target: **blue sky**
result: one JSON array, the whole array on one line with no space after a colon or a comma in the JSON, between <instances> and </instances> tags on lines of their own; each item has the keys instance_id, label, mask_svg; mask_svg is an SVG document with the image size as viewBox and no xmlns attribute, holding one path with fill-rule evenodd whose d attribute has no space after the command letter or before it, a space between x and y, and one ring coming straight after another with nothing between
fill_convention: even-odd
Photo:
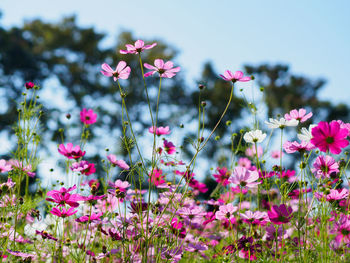
<instances>
[{"instance_id":1,"label":"blue sky","mask_svg":"<svg viewBox=\"0 0 350 263\"><path fill-rule=\"evenodd\" d=\"M20 25L26 20L39 17L48 21L58 21L62 16L76 14L80 25L93 26L98 30L109 34L106 44L112 43L116 35L124 29L132 30L138 38L156 38L164 40L178 48L181 52L177 62L186 72L187 77L191 82L198 76L205 61L213 61L218 73L227 69L238 70L246 63L257 64L264 62L272 63L283 62L289 64L293 72L313 77L322 77L327 79L328 83L321 93L321 97L349 104L350 98L350 91L348 79L350 71L350 18L348 14L350 9L350 1L344 0L333 1L319 0L273 1L269 0L235 1L184 0L172 1L161 0L147 1L136 0L132 1L106 0L102 2L93 1L71 0L50 1L38 0L26 1L1 0L0 8L3 12L2 24L6 26Z\"/></svg>"}]
</instances>

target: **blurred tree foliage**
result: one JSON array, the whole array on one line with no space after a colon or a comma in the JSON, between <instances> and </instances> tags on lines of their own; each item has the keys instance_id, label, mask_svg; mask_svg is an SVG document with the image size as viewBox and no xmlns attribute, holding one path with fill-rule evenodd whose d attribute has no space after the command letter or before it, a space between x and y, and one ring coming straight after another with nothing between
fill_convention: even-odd
<instances>
[{"instance_id":1,"label":"blurred tree foliage","mask_svg":"<svg viewBox=\"0 0 350 263\"><path fill-rule=\"evenodd\" d=\"M66 94L63 102L65 110L52 101L42 101L45 111L42 128L48 139L56 143L60 142L59 129L65 125L64 114L86 108L94 108L99 116L97 125L102 135L117 138L121 127L120 98L117 86L100 74L100 65L105 62L114 67L120 59L126 61L132 70L130 78L122 82L127 94L126 100L132 120L139 124L134 126L139 136L151 123L147 113L148 109L137 55L121 55L118 51L125 48L125 44L134 43L137 39L131 32L122 32L111 47L105 47L104 41L107 35L96 31L93 27L79 27L74 16L65 18L57 23L49 23L37 19L26 23L20 27L5 28L0 23L0 90L2 98L0 109L0 129L2 133L10 132L12 123L17 119L16 104L26 81L33 81L49 92ZM258 84L265 88L265 99L269 118L279 113L284 113L295 108L305 107L319 115L323 119L342 119L349 122L349 107L343 104L337 105L318 99L317 94L325 84L325 80L313 80L309 78L294 75L286 65L245 65L246 73L254 75ZM212 129L222 113L228 100L231 84L222 80L215 71L211 63L206 63L198 82L207 87L201 91L196 88L188 88L181 73L174 78L164 81L162 87L159 125L169 125L174 127L182 121L198 118L197 113L199 98L207 102L205 109L205 124L208 130ZM246 104L236 89L227 114L215 134L220 137L229 136L245 125L242 116L242 106ZM156 47L141 54L143 62L153 64L154 59L159 58L176 62L177 50L166 42L159 40L145 40L146 43L158 42ZM147 82L154 112L158 80L157 78L148 78ZM218 143L211 139L206 152L201 154L211 158L218 148L230 142ZM197 130L187 130L187 138L196 139ZM228 129L225 125L225 121L232 121L232 126ZM95 129L92 129L92 140L97 135ZM186 153L192 152L188 147L184 147ZM70 125L79 126L79 122ZM189 145L185 139L183 145ZM97 161L99 156L92 157ZM48 120L54 120L53 124Z\"/></svg>"}]
</instances>

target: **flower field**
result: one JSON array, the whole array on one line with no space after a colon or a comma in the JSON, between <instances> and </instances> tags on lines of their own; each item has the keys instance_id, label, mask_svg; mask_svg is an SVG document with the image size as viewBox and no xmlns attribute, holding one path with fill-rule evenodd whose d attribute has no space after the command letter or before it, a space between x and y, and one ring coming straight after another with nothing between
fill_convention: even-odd
<instances>
[{"instance_id":1,"label":"flower field","mask_svg":"<svg viewBox=\"0 0 350 263\"><path fill-rule=\"evenodd\" d=\"M148 108L149 126L147 131L148 148L141 143L132 114L128 112L127 95L122 83L133 73L125 61L114 61L113 66L101 61L101 76L113 86L121 101L120 106L123 144L126 155L118 156L106 150L101 163L90 162L86 157L90 131L94 129L98 119L102 117L94 109L86 108L81 109L79 118L81 127L80 140L75 140L63 135L54 155L63 165L62 174L57 174L57 179L49 189L41 185L41 178L36 175L36 167L45 157L39 155L37 150L40 143L44 143L39 137L39 128L43 113L36 93L41 88L33 82L27 82L23 88L23 100L18 106L18 120L13 120L17 143L11 159L0 159L0 172L7 179L0 184L0 257L3 262L251 262L350 262L350 202L348 177L350 124L341 120L323 121L312 124L313 113L304 108L293 109L280 116L274 116L261 123L256 117L250 128L234 134L225 165L210 164L215 167L210 173L217 186L211 190L201 179L201 166L200 153L205 152L208 141L218 139L215 132L219 126L231 125L222 121L232 102L233 95L238 85L244 82L254 82L254 76L246 76L243 72L226 70L220 77L232 86L226 92L225 108L210 133L204 133L206 102L200 101L198 107L197 137L192 141L193 153L192 158L182 158L182 149L171 138L173 127L159 125L162 85L166 85L168 79L175 78L181 69L172 62L157 58L152 62L145 63L142 59L142 54L156 47L157 43L146 44L140 39L133 44L128 44L119 54L138 56ZM152 77L159 83L156 100L150 100L147 80ZM29 185L36 179L37 186L34 193L29 190ZM277 150L274 150L273 138L277 138ZM103 174L96 174L99 166L103 168ZM251 108L251 114L255 116L258 110Z\"/></svg>"}]
</instances>

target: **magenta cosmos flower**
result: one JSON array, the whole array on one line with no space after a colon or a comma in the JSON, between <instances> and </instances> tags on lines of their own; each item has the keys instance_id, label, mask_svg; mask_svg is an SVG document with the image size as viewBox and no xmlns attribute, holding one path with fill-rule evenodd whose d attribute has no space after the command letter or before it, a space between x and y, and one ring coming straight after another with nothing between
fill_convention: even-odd
<instances>
[{"instance_id":1,"label":"magenta cosmos flower","mask_svg":"<svg viewBox=\"0 0 350 263\"><path fill-rule=\"evenodd\" d=\"M102 64L101 69L102 67L101 73L106 76L111 77L113 77L114 81L116 81L119 79L128 79L129 76L131 71L130 67L128 66L127 65L125 61L120 61L116 67L116 69L114 70L106 63Z\"/></svg>"},{"instance_id":2,"label":"magenta cosmos flower","mask_svg":"<svg viewBox=\"0 0 350 263\"><path fill-rule=\"evenodd\" d=\"M157 59L154 61L154 65L156 66L149 65L151 64L144 63L145 68L152 70L152 71L145 73L144 76L147 77L152 75L158 72L161 78L171 78L175 76L177 72L181 71L180 70L180 67L175 67L174 69L173 62L169 61L165 63L164 62L162 59Z\"/></svg>"},{"instance_id":3,"label":"magenta cosmos flower","mask_svg":"<svg viewBox=\"0 0 350 263\"><path fill-rule=\"evenodd\" d=\"M148 180L151 182L155 185L157 186L162 184L166 182L164 179L163 171L160 169L153 169L153 170L149 175L150 179Z\"/></svg>"},{"instance_id":4,"label":"magenta cosmos flower","mask_svg":"<svg viewBox=\"0 0 350 263\"><path fill-rule=\"evenodd\" d=\"M148 129L148 130L151 134L155 134L153 133L155 132L157 136L163 135L167 135L171 133L170 132L169 126L164 127L160 126L162 127L158 127L154 128L153 126Z\"/></svg>"},{"instance_id":5,"label":"magenta cosmos flower","mask_svg":"<svg viewBox=\"0 0 350 263\"><path fill-rule=\"evenodd\" d=\"M279 205L281 206L274 205L272 206L270 211L266 212L268 213L268 216L271 222L278 225L284 224L290 222L290 221L293 216L293 211L291 207L288 207L284 204Z\"/></svg>"},{"instance_id":6,"label":"magenta cosmos flower","mask_svg":"<svg viewBox=\"0 0 350 263\"><path fill-rule=\"evenodd\" d=\"M36 86L35 85L33 82L26 82L25 84L25 88L28 89L32 89Z\"/></svg>"},{"instance_id":7,"label":"magenta cosmos flower","mask_svg":"<svg viewBox=\"0 0 350 263\"><path fill-rule=\"evenodd\" d=\"M216 182L222 184L224 186L228 185L230 182L228 180L231 175L231 172L225 167L219 168L221 167L217 167L216 172L217 170L217 173L212 175L216 178Z\"/></svg>"},{"instance_id":8,"label":"magenta cosmos flower","mask_svg":"<svg viewBox=\"0 0 350 263\"><path fill-rule=\"evenodd\" d=\"M74 210L74 209L75 208L71 207L68 209L67 209L63 207L62 208L61 210L56 207L54 207L50 212L50 213L59 217L64 217L62 218L68 217L78 212L78 210Z\"/></svg>"},{"instance_id":9,"label":"magenta cosmos flower","mask_svg":"<svg viewBox=\"0 0 350 263\"><path fill-rule=\"evenodd\" d=\"M127 170L131 169L130 168L128 164L123 160L117 160L117 157L113 154L109 154L107 157L107 158L111 163L113 166L117 166L122 169Z\"/></svg>"},{"instance_id":10,"label":"magenta cosmos flower","mask_svg":"<svg viewBox=\"0 0 350 263\"><path fill-rule=\"evenodd\" d=\"M317 126L313 128L311 132L313 137L310 142L313 144L323 152L327 152L329 150L332 154L337 154L341 153L341 148L345 148L349 143L347 140L348 130L340 127L340 125L337 121L333 121L329 123L321 121Z\"/></svg>"},{"instance_id":11,"label":"magenta cosmos flower","mask_svg":"<svg viewBox=\"0 0 350 263\"><path fill-rule=\"evenodd\" d=\"M83 109L80 113L80 118L81 122L87 125L90 125L95 123L97 119L97 115L92 109L88 109L84 108Z\"/></svg>"},{"instance_id":12,"label":"magenta cosmos flower","mask_svg":"<svg viewBox=\"0 0 350 263\"><path fill-rule=\"evenodd\" d=\"M228 81L232 81L234 83L238 81L241 82L246 82L251 80L251 77L247 76L245 78L243 72L239 71L237 71L233 74L230 70L226 70L222 76L220 73L220 75L224 80Z\"/></svg>"},{"instance_id":13,"label":"magenta cosmos flower","mask_svg":"<svg viewBox=\"0 0 350 263\"><path fill-rule=\"evenodd\" d=\"M302 123L311 118L313 114L311 112L307 114L305 109L302 108L298 110L294 109L290 111L291 112L285 114L284 116L286 120L290 120L294 119L297 120Z\"/></svg>"},{"instance_id":14,"label":"magenta cosmos flower","mask_svg":"<svg viewBox=\"0 0 350 263\"><path fill-rule=\"evenodd\" d=\"M164 149L167 153L168 154L170 155L176 152L176 148L174 144L173 143L166 140L164 140L163 143Z\"/></svg>"},{"instance_id":15,"label":"magenta cosmos flower","mask_svg":"<svg viewBox=\"0 0 350 263\"><path fill-rule=\"evenodd\" d=\"M63 155L69 159L78 159L84 156L86 152L81 151L80 146L73 146L73 144L68 142L66 147L64 144L60 144L58 150L59 153Z\"/></svg>"},{"instance_id":16,"label":"magenta cosmos flower","mask_svg":"<svg viewBox=\"0 0 350 263\"><path fill-rule=\"evenodd\" d=\"M332 173L338 173L339 171L339 164L331 156L325 155L327 156L318 156L315 161L313 165L312 172L315 173L317 178L323 177L321 178L327 177L329 178Z\"/></svg>"},{"instance_id":17,"label":"magenta cosmos flower","mask_svg":"<svg viewBox=\"0 0 350 263\"><path fill-rule=\"evenodd\" d=\"M257 171L250 171L243 167L236 167L234 170L233 174L230 178L229 181L233 184L238 185L242 187L245 187L252 188L256 186L262 182L257 182L258 178L259 180L259 175Z\"/></svg>"},{"instance_id":18,"label":"magenta cosmos flower","mask_svg":"<svg viewBox=\"0 0 350 263\"><path fill-rule=\"evenodd\" d=\"M128 50L120 50L120 53L123 54L138 54L145 50L151 49L157 45L157 43L154 43L150 45L145 45L143 40L137 40L134 45L128 44L125 45L127 49Z\"/></svg>"}]
</instances>

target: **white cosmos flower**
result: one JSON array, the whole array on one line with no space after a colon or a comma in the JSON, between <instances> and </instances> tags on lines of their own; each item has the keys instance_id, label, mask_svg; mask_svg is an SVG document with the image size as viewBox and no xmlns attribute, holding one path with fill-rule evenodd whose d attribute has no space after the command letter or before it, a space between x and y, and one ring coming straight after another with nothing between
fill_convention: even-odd
<instances>
[{"instance_id":1,"label":"white cosmos flower","mask_svg":"<svg viewBox=\"0 0 350 263\"><path fill-rule=\"evenodd\" d=\"M299 121L294 119L290 120L286 120L285 118L280 118L279 120L277 119L269 118L269 121L265 121L265 122L268 126L270 129L274 129L278 128L282 129L286 127L287 126L297 126L299 123Z\"/></svg>"},{"instance_id":2,"label":"white cosmos flower","mask_svg":"<svg viewBox=\"0 0 350 263\"><path fill-rule=\"evenodd\" d=\"M312 129L318 125L312 124L310 124L309 129L307 129L304 127L301 129L301 133L299 134L297 134L298 139L302 141L309 142L312 138L313 137L311 133Z\"/></svg>"},{"instance_id":3,"label":"white cosmos flower","mask_svg":"<svg viewBox=\"0 0 350 263\"><path fill-rule=\"evenodd\" d=\"M265 133L264 133L260 130L253 130L244 134L244 140L248 143L260 143L265 139L266 135Z\"/></svg>"}]
</instances>

